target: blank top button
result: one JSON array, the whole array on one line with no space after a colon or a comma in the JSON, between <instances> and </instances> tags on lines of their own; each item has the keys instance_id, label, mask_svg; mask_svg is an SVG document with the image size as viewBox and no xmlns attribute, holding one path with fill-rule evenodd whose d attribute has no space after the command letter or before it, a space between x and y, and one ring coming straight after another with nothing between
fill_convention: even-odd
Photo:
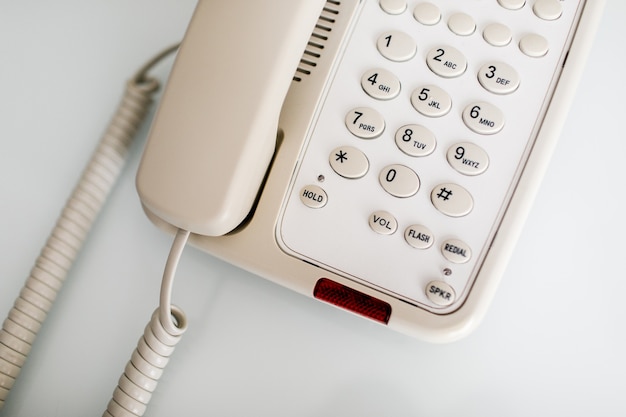
<instances>
[{"instance_id":1,"label":"blank top button","mask_svg":"<svg viewBox=\"0 0 626 417\"><path fill-rule=\"evenodd\" d=\"M379 0L379 4L382 10L389 14L396 15L403 13L407 7L407 0Z\"/></svg>"},{"instance_id":2,"label":"blank top button","mask_svg":"<svg viewBox=\"0 0 626 417\"><path fill-rule=\"evenodd\" d=\"M549 21L558 19L562 14L562 3L558 0L537 0L533 6L533 11L536 16L544 20L549 20Z\"/></svg>"},{"instance_id":3,"label":"blank top button","mask_svg":"<svg viewBox=\"0 0 626 417\"><path fill-rule=\"evenodd\" d=\"M530 34L525 36L520 40L519 47L522 52L528 56L533 57L541 57L547 54L549 47L548 41L540 35L536 34Z\"/></svg>"},{"instance_id":4,"label":"blank top button","mask_svg":"<svg viewBox=\"0 0 626 417\"><path fill-rule=\"evenodd\" d=\"M498 3L503 7L510 10L516 10L520 9L525 5L526 1L524 0L498 0Z\"/></svg>"},{"instance_id":5,"label":"blank top button","mask_svg":"<svg viewBox=\"0 0 626 417\"><path fill-rule=\"evenodd\" d=\"M440 22L441 17L441 13L439 8L435 5L431 3L425 2L417 5L414 9L413 15L416 20L420 23L426 25L434 25Z\"/></svg>"},{"instance_id":6,"label":"blank top button","mask_svg":"<svg viewBox=\"0 0 626 417\"><path fill-rule=\"evenodd\" d=\"M462 13L458 13L451 15L448 21L448 26L451 31L456 34L462 36L468 36L474 33L476 25L472 17L466 14Z\"/></svg>"},{"instance_id":7,"label":"blank top button","mask_svg":"<svg viewBox=\"0 0 626 417\"><path fill-rule=\"evenodd\" d=\"M510 28L502 24L498 23L492 23L485 27L483 34L483 38L490 44L494 46L504 46L508 45L511 41L512 37L512 32Z\"/></svg>"}]
</instances>

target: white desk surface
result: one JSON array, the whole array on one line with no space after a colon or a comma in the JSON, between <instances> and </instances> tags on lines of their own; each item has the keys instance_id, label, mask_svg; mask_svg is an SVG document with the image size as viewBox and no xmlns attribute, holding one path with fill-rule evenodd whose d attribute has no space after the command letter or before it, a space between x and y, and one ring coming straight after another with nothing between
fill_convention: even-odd
<instances>
[{"instance_id":1,"label":"white desk surface","mask_svg":"<svg viewBox=\"0 0 626 417\"><path fill-rule=\"evenodd\" d=\"M173 300L187 311L191 325L168 367L148 411L148 416L424 416L435 417L570 416L626 416L626 275L621 262L625 259L626 205L624 178L626 94L623 70L626 66L626 1L608 0L605 16L562 138L522 237L489 314L479 329L465 340L444 346L422 343L286 290L189 248L183 255ZM0 316L4 318L120 97L124 81L153 53L181 38L195 2L191 0L24 1L2 2L0 9ZM1 416L99 416L105 408L116 382L157 302L162 269L171 241L144 217L134 187L134 179L145 131L95 227L38 339ZM165 77L168 69L166 64L156 72Z\"/></svg>"}]
</instances>

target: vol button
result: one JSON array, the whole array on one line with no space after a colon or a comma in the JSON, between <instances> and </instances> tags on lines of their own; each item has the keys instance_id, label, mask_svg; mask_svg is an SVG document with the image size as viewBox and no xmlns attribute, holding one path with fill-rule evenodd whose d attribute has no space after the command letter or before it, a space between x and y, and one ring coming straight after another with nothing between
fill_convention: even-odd
<instances>
[{"instance_id":1,"label":"vol button","mask_svg":"<svg viewBox=\"0 0 626 417\"><path fill-rule=\"evenodd\" d=\"M386 235L390 235L394 233L397 229L397 222L395 218L389 213L385 211L376 211L370 215L369 220L369 224L373 231L380 234Z\"/></svg>"}]
</instances>

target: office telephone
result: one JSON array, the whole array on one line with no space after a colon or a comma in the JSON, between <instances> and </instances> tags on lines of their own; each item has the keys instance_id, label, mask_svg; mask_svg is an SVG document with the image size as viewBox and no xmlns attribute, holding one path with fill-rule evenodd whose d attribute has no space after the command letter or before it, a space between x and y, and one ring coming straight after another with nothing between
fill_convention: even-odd
<instances>
[{"instance_id":1,"label":"office telephone","mask_svg":"<svg viewBox=\"0 0 626 417\"><path fill-rule=\"evenodd\" d=\"M411 335L433 341L451 341L468 333L478 322L494 292L556 140L602 4L596 1L519 0L423 1L390 0L284 1L271 8L249 2L227 7L200 1L177 58L138 171L137 187L145 211L153 222L167 230L190 230L192 245L284 286L364 316ZM266 11L277 20L265 21Z\"/></svg>"},{"instance_id":2,"label":"office telephone","mask_svg":"<svg viewBox=\"0 0 626 417\"><path fill-rule=\"evenodd\" d=\"M556 142L604 4L597 0L430 0L274 0L270 3L235 0L224 3L200 0L179 51L137 173L137 188L146 215L159 227L186 240L198 248L274 282L412 336L437 343L462 338L478 325L495 291ZM175 307L170 312L184 329L184 318ZM10 377L14 366L4 361L0 370ZM22 343L3 332L0 343Z\"/></svg>"}]
</instances>

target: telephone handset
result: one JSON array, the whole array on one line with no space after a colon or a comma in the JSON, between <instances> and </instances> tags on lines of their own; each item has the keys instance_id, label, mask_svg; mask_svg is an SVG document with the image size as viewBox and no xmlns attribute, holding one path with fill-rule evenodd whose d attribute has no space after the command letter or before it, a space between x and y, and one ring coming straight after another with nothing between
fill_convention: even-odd
<instances>
[{"instance_id":1,"label":"telephone handset","mask_svg":"<svg viewBox=\"0 0 626 417\"><path fill-rule=\"evenodd\" d=\"M190 242L201 249L284 286L428 341L451 341L463 336L476 326L492 298L554 146L602 9L602 2L587 0L486 0L466 2L443 0L427 2L407 0L275 0L271 2L232 1L225 3L200 1L180 50L150 136L136 180L140 197L148 217L165 230L185 229L191 232Z\"/></svg>"}]
</instances>

